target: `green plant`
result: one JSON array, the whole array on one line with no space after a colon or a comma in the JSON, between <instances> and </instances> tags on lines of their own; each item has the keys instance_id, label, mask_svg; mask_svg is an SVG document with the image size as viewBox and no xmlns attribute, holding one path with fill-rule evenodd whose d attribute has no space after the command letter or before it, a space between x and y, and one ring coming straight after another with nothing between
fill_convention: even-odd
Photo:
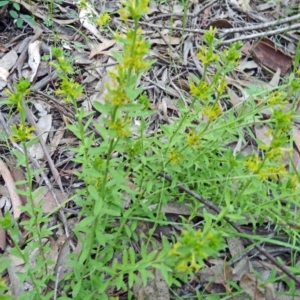
<instances>
[{"instance_id":1,"label":"green plant","mask_svg":"<svg viewBox=\"0 0 300 300\"><path fill-rule=\"evenodd\" d=\"M6 5L11 4L11 8L9 9L9 13L10 15L16 22L17 27L20 28L23 26L23 18L27 21L33 24L34 24L35 21L34 20L31 16L27 15L20 16L20 11L21 9L20 4L14 1L10 0L6 0L4 1L0 1L0 7L2 7Z\"/></svg>"},{"instance_id":2,"label":"green plant","mask_svg":"<svg viewBox=\"0 0 300 300\"><path fill-rule=\"evenodd\" d=\"M178 101L181 116L166 125L161 125L161 130L150 134L147 130L151 113L149 99L138 84L140 78L151 66L153 61L146 59L151 45L144 37L138 23L148 7L148 0L131 0L122 2L119 14L127 26L126 34L116 33L115 38L122 47L122 51L112 53L119 64L109 72L112 82L107 88L108 93L104 104L95 101L94 108L102 116L98 121L94 120L93 112L86 112L78 104L77 99L83 92L83 86L73 80L74 71L70 58L66 56L61 48L53 48L54 65L60 79L60 86L55 93L74 108L75 122L67 127L79 140L78 147L72 149L76 154L74 161L82 165L82 171L75 173L84 184L83 188L78 188L73 200L80 208L80 220L73 229L80 250L69 255L68 264L71 269L60 282L59 299L114 299L109 292L112 288L128 291L128 298L132 296L131 288L137 283L145 284L153 275L151 268L159 269L169 286L179 285L204 266L204 261L210 256L216 256L226 246L222 237L235 237L239 234L229 226L228 221L244 223L252 222L254 231L259 224L266 220L276 224L278 233L283 232L295 241L299 241L299 230L286 224L299 218L297 198L299 194L299 176L291 159L289 171L285 167L285 156L290 153L291 135L290 131L295 103L294 98L299 89L299 80L296 67L288 82L273 91L256 90L247 101L233 107L223 107L228 100L226 76L235 68L241 55L240 44L236 43L221 51L216 50L220 42L215 36L217 31L211 27L204 35L204 42L197 55L203 65L202 77L190 76L190 95L188 107L182 100ZM40 205L34 205L33 177L39 170L33 172L29 166L28 147L38 141L32 137L33 129L26 124L26 101L30 86L28 80L21 80L3 103L15 108L20 115L20 124L11 129L11 140L21 142L25 155L14 152L26 172L27 192L18 191L28 196L29 204L22 208L31 217L26 221L22 221L20 225L7 214L0 225L9 231L14 244L10 252L24 261L26 271L20 278L30 277L34 290L24 293L21 299L49 299L55 293L46 289L47 284L55 279L51 267L54 263L48 257L50 244L41 242L53 233L46 227L50 214L44 216ZM181 219L182 232L171 239L163 238L160 245L153 236L159 225L169 223L161 208L172 201L189 205L191 215ZM246 157L241 154L236 154L226 145L243 137L245 131L255 139L251 129L254 124L268 124L272 142L268 145L256 141L264 155L251 154ZM220 208L220 213L214 214L203 209L203 204L187 193L179 193L177 185L182 181L205 199L210 199ZM33 236L23 244L19 241L19 226L23 226ZM40 250L33 267L29 262L29 253L36 249ZM196 216L203 219L203 228L194 228L193 221ZM271 110L270 118L265 120L260 116L266 108ZM98 25L107 25L109 20L104 14L98 21ZM284 244L299 252L298 242ZM293 103L292 108L286 113L285 104L289 101ZM130 206L126 209L124 195L130 198ZM253 235L251 239L261 241L261 237ZM128 18L133 19L133 27L129 25ZM168 174L171 182L165 180L164 174ZM135 117L140 125L132 124ZM269 281L276 280L274 273ZM260 97L260 104L254 101ZM90 130L92 124L96 132Z\"/></svg>"}]
</instances>

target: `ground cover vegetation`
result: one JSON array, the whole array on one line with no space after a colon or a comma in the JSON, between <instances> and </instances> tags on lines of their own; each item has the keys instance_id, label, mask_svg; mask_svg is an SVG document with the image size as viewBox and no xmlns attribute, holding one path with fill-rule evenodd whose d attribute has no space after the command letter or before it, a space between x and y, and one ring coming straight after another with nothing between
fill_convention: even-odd
<instances>
[{"instance_id":1,"label":"ground cover vegetation","mask_svg":"<svg viewBox=\"0 0 300 300\"><path fill-rule=\"evenodd\" d=\"M1 28L13 28L23 39L8 37L9 41L0 41L1 108L0 211L0 299L289 299L299 299L299 173L299 129L300 48L297 9L291 4L284 10L281 2L270 2L268 6L253 8L249 2L213 1L203 3L137 0L116 2L79 1L75 4L68 1L10 1L0 1ZM272 12L267 19L263 19L263 11ZM252 20L251 26L243 23L248 18ZM24 63L28 52L28 64Z\"/></svg>"}]
</instances>

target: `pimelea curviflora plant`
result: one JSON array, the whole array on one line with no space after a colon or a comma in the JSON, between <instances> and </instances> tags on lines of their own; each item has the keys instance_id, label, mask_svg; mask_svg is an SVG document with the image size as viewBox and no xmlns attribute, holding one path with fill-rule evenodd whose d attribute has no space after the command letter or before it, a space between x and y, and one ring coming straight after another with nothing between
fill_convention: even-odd
<instances>
[{"instance_id":1,"label":"pimelea curviflora plant","mask_svg":"<svg viewBox=\"0 0 300 300\"><path fill-rule=\"evenodd\" d=\"M289 82L272 92L258 91L252 93L247 102L231 107L228 103L226 75L239 63L241 44L235 43L223 51L216 50L220 42L215 36L217 31L211 27L204 35L204 40L197 55L203 66L201 78L190 75L190 98L177 101L181 115L169 124L160 126L160 131L148 134L146 130L151 112L149 100L138 84L141 75L150 68L153 62L148 59L150 45L143 36L138 21L148 8L148 1L123 1L119 14L127 26L126 34L116 33L115 37L122 47L122 51L113 53L119 65L108 72L112 82L107 87L105 103L94 102L94 108L102 117L96 121L93 117L93 112L86 112L78 106L77 99L83 92L83 86L72 79L73 67L60 48L53 48L53 54L56 60L52 65L56 68L61 82L56 94L74 107L76 121L67 127L80 139L78 147L71 149L77 154L74 160L82 165L82 170L75 175L84 183L72 199L80 208L79 222L72 229L77 239L76 251L68 256L68 270L55 291L47 292L47 283L57 281L49 267L54 263L47 259L48 245L42 243L43 238L52 235L45 226L47 219L43 218L41 208L32 205L24 208L33 217L26 228L32 234L34 242L33 247L40 249L38 262L33 269L27 259L29 250L18 246L18 226L6 215L0 226L10 230L15 246L11 251L25 260L26 272L22 278L29 277L34 284L34 290L24 294L24 299L48 299L56 293L57 299L117 299L113 295L116 290L128 291L128 298L132 298L134 284L146 285L148 280L153 277L153 268L158 269L170 287L186 281L205 265L205 260L210 256L216 257L225 246L224 237L236 237L236 233L223 217L246 224L251 219L254 227L267 219L296 240L299 234L296 228L286 227L288 221L299 218L297 199L299 176L291 162L289 171L284 164L285 155L289 154L290 126L293 119L293 105L288 112L284 111L284 103L293 100L299 88L299 81L295 71ZM20 140L26 153L29 142L33 144L32 129L25 122L24 98L28 95L29 81L21 81L16 87L16 91L9 95L6 104L13 105L21 115L21 125L12 128L12 140ZM243 138L245 131L251 136L251 125L266 123L270 126L271 144L267 145L257 141L262 153L245 156L233 151L227 144ZM159 225L170 224L163 212L164 205L174 202L187 205L190 215L181 218L182 231L168 239L164 236L161 242L154 238L154 234ZM189 195L178 191L177 182L183 182L204 198L213 201L221 210L217 216L203 208L203 204ZM271 116L266 122L259 114L267 108L271 109ZM98 25L108 26L109 21L108 14L97 20ZM24 161L29 183L33 174ZM172 178L171 182L166 181L163 174L167 174ZM258 96L263 100L258 104L253 100ZM299 247L296 241L291 247L296 251ZM34 197L29 184L28 197ZM252 239L260 240L259 236L251 235ZM90 125L94 126L98 133L92 131ZM133 125L133 118L139 121ZM195 224L195 218L202 220Z\"/></svg>"}]
</instances>

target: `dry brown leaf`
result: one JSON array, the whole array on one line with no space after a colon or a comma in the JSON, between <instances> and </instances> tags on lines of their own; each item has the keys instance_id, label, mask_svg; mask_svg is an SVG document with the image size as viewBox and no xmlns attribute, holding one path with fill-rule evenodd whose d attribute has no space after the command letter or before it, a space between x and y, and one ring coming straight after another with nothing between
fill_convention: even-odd
<instances>
[{"instance_id":1,"label":"dry brown leaf","mask_svg":"<svg viewBox=\"0 0 300 300\"><path fill-rule=\"evenodd\" d=\"M16 189L13 178L5 163L0 159L0 173L2 176L4 181L5 181L7 189L8 189L13 208L13 214L15 219L19 218L19 217L21 214L20 205L21 207L22 203L19 195L15 192Z\"/></svg>"},{"instance_id":2,"label":"dry brown leaf","mask_svg":"<svg viewBox=\"0 0 300 300\"><path fill-rule=\"evenodd\" d=\"M233 276L232 280L235 282L239 281L244 274L252 271L252 267L247 255L241 258L241 259L235 266L232 272L233 272ZM245 250L242 242L240 238L227 238L227 242L231 256L234 259L238 257L243 254Z\"/></svg>"},{"instance_id":3,"label":"dry brown leaf","mask_svg":"<svg viewBox=\"0 0 300 300\"><path fill-rule=\"evenodd\" d=\"M57 206L56 202L53 198L52 194L51 193L47 187L41 187L36 190L37 191L43 189L42 193L37 197L34 200L34 204L36 205L40 202L38 201L42 201L42 208L45 213L48 213L54 210ZM67 195L62 193L59 189L53 189L53 191L57 197L57 198L61 204L62 203L66 200L67 200Z\"/></svg>"},{"instance_id":4,"label":"dry brown leaf","mask_svg":"<svg viewBox=\"0 0 300 300\"><path fill-rule=\"evenodd\" d=\"M224 19L218 19L216 20L215 20L209 23L210 24L206 26L207 31L210 27L223 28L231 28L233 27L231 23L228 20Z\"/></svg>"},{"instance_id":5,"label":"dry brown leaf","mask_svg":"<svg viewBox=\"0 0 300 300\"><path fill-rule=\"evenodd\" d=\"M200 270L196 275L202 283L203 282L212 282L218 284L226 283L228 280L232 280L233 275L231 267L227 265L224 265L224 261L222 260L218 260L216 265L213 266L208 268L209 267Z\"/></svg>"},{"instance_id":6,"label":"dry brown leaf","mask_svg":"<svg viewBox=\"0 0 300 300\"><path fill-rule=\"evenodd\" d=\"M261 300L265 300L265 294L264 289L261 288L261 281L253 274L249 273L245 273L242 277L239 284L242 290L246 293L252 298L250 299Z\"/></svg>"},{"instance_id":7,"label":"dry brown leaf","mask_svg":"<svg viewBox=\"0 0 300 300\"><path fill-rule=\"evenodd\" d=\"M281 69L282 75L286 75L292 66L293 62L293 58L281 50L274 46L274 44L271 40L264 38L254 45L253 50L253 58L260 64L261 64L274 71L277 71L278 68Z\"/></svg>"},{"instance_id":8,"label":"dry brown leaf","mask_svg":"<svg viewBox=\"0 0 300 300\"><path fill-rule=\"evenodd\" d=\"M0 51L3 52L7 52L9 49L5 47L5 46L0 44Z\"/></svg>"},{"instance_id":9,"label":"dry brown leaf","mask_svg":"<svg viewBox=\"0 0 300 300\"><path fill-rule=\"evenodd\" d=\"M93 44L89 47L91 47L91 51L89 57L90 58L94 57L94 56L99 54L103 54L103 50L105 50L111 47L115 44L116 41L114 40L107 40L107 39L102 42L103 43L97 44Z\"/></svg>"}]
</instances>

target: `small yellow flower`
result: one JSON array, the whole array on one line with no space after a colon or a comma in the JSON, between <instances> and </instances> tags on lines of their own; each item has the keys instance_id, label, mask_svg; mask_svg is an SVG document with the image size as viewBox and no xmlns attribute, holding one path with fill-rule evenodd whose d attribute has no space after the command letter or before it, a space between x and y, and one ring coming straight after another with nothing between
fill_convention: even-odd
<instances>
[{"instance_id":1,"label":"small yellow flower","mask_svg":"<svg viewBox=\"0 0 300 300\"><path fill-rule=\"evenodd\" d=\"M203 115L207 116L210 122L214 120L221 114L222 110L219 104L217 103L213 104L215 105L209 106L210 105L204 106L202 111Z\"/></svg>"},{"instance_id":2,"label":"small yellow flower","mask_svg":"<svg viewBox=\"0 0 300 300\"><path fill-rule=\"evenodd\" d=\"M260 166L262 162L258 155L256 153L251 156L251 157L246 160L246 165L249 169L250 171L255 172L259 169L259 165Z\"/></svg>"},{"instance_id":3,"label":"small yellow flower","mask_svg":"<svg viewBox=\"0 0 300 300\"><path fill-rule=\"evenodd\" d=\"M126 127L132 122L128 119L124 121L120 120L122 119L118 119L114 122L110 121L109 124L109 128L116 131L116 134L118 138L124 139L129 136L130 132L128 128Z\"/></svg>"},{"instance_id":4,"label":"small yellow flower","mask_svg":"<svg viewBox=\"0 0 300 300\"><path fill-rule=\"evenodd\" d=\"M222 79L219 79L216 85L216 90L219 95L222 95L224 92L227 86L227 82L226 82L225 78L220 78Z\"/></svg>"},{"instance_id":5,"label":"small yellow flower","mask_svg":"<svg viewBox=\"0 0 300 300\"><path fill-rule=\"evenodd\" d=\"M210 49L205 46L201 46L197 55L197 57L201 60L204 65L207 65L211 63L216 61L216 62L220 60L220 56L219 55L214 53L213 50L214 49Z\"/></svg>"},{"instance_id":6,"label":"small yellow flower","mask_svg":"<svg viewBox=\"0 0 300 300\"><path fill-rule=\"evenodd\" d=\"M259 173L259 177L263 179L272 179L276 180L280 179L285 175L287 174L287 170L286 170L285 166L281 165L282 166L273 166L266 168L265 168L260 172Z\"/></svg>"},{"instance_id":7,"label":"small yellow flower","mask_svg":"<svg viewBox=\"0 0 300 300\"><path fill-rule=\"evenodd\" d=\"M190 146L199 146L199 142L201 138L199 134L197 134L194 130L190 130L187 136L187 144Z\"/></svg>"},{"instance_id":8,"label":"small yellow flower","mask_svg":"<svg viewBox=\"0 0 300 300\"><path fill-rule=\"evenodd\" d=\"M100 26L108 25L108 24L111 19L110 15L107 13L103 13L102 15L101 13L97 21L97 24Z\"/></svg>"},{"instance_id":9,"label":"small yellow flower","mask_svg":"<svg viewBox=\"0 0 300 300\"><path fill-rule=\"evenodd\" d=\"M22 123L21 123L17 125L12 125L10 137L13 143L14 142L21 141L21 142L25 142L33 138L34 127L26 125Z\"/></svg>"},{"instance_id":10,"label":"small yellow flower","mask_svg":"<svg viewBox=\"0 0 300 300\"><path fill-rule=\"evenodd\" d=\"M176 165L180 162L179 161L183 159L184 158L183 155L178 152L175 152L177 151L173 148L171 148L169 154L169 158L172 163Z\"/></svg>"},{"instance_id":11,"label":"small yellow flower","mask_svg":"<svg viewBox=\"0 0 300 300\"><path fill-rule=\"evenodd\" d=\"M189 87L190 85L190 91L191 95L195 97L199 97L202 101L207 99L209 95L211 92L211 90L207 82L205 81L200 81L197 85L193 82L190 82Z\"/></svg>"}]
</instances>

